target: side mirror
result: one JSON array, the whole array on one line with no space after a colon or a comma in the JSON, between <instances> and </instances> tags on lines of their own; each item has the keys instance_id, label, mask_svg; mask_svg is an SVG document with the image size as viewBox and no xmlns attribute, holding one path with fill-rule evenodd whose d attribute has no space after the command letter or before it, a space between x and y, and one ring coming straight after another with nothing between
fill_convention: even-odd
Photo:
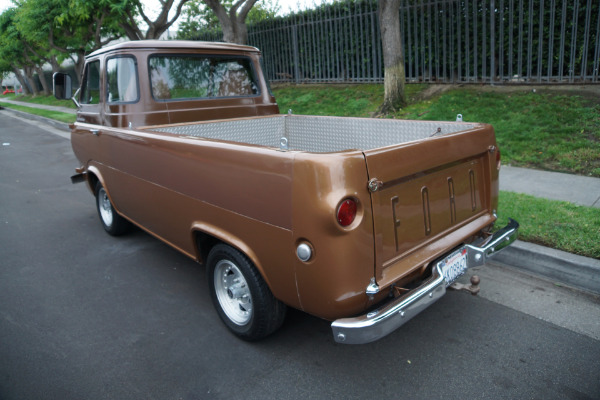
<instances>
[{"instance_id":1,"label":"side mirror","mask_svg":"<svg viewBox=\"0 0 600 400\"><path fill-rule=\"evenodd\" d=\"M53 74L53 92L56 99L63 100L68 100L72 98L72 82L71 77L67 74L57 72Z\"/></svg>"}]
</instances>

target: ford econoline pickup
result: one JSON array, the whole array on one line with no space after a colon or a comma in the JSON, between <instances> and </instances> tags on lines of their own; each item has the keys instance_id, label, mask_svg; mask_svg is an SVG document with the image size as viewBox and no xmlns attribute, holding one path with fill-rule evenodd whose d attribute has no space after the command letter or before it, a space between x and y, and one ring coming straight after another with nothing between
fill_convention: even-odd
<instances>
[{"instance_id":1,"label":"ford econoline pickup","mask_svg":"<svg viewBox=\"0 0 600 400\"><path fill-rule=\"evenodd\" d=\"M350 344L368 343L388 335L444 295L448 287L469 268L480 265L517 238L518 224L511 219L506 227L493 231L498 201L498 178L501 158L492 126L479 123L324 117L280 113L261 67L261 54L256 48L231 44L175 41L139 41L120 43L94 52L87 57L79 90L71 97L71 77L58 73L53 79L57 98L72 98L78 106L77 121L72 126L71 144L79 162L72 182L86 182L95 197L100 221L109 235L122 235L135 225L205 266L210 294L220 318L233 333L246 340L262 339L280 327L289 306L330 321L335 342Z\"/></svg>"}]
</instances>

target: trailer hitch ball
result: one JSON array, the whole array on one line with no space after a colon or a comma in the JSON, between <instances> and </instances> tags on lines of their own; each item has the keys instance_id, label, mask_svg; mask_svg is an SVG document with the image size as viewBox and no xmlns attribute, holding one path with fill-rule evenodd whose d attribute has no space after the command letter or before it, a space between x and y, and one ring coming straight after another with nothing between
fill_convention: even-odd
<instances>
[{"instance_id":1,"label":"trailer hitch ball","mask_svg":"<svg viewBox=\"0 0 600 400\"><path fill-rule=\"evenodd\" d=\"M479 276L475 275L473 275L470 279L470 285L464 284L462 284L458 282L453 283L450 287L450 289L467 291L473 295L477 295L479 293L480 289L479 284L480 284L480 280Z\"/></svg>"}]
</instances>

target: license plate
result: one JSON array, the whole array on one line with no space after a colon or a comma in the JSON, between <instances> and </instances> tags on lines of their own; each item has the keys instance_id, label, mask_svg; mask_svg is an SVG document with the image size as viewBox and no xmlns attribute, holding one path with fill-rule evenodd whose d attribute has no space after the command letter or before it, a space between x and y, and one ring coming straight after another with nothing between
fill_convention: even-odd
<instances>
[{"instance_id":1,"label":"license plate","mask_svg":"<svg viewBox=\"0 0 600 400\"><path fill-rule=\"evenodd\" d=\"M467 252L466 248L463 248L451 254L444 259L438 263L443 276L446 281L447 285L451 284L457 279L464 274L467 268Z\"/></svg>"}]
</instances>

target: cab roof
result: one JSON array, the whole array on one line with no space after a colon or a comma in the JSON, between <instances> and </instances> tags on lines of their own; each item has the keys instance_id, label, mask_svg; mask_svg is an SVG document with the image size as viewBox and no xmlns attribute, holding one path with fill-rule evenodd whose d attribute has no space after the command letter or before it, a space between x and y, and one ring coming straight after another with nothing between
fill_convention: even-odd
<instances>
[{"instance_id":1,"label":"cab roof","mask_svg":"<svg viewBox=\"0 0 600 400\"><path fill-rule=\"evenodd\" d=\"M130 41L122 42L108 46L93 52L85 58L92 57L116 50L125 50L129 49L133 50L140 49L179 49L202 50L215 50L241 52L252 52L259 53L259 50L255 47L243 45L227 43L217 42L189 41L179 40L138 40L134 41Z\"/></svg>"}]
</instances>

